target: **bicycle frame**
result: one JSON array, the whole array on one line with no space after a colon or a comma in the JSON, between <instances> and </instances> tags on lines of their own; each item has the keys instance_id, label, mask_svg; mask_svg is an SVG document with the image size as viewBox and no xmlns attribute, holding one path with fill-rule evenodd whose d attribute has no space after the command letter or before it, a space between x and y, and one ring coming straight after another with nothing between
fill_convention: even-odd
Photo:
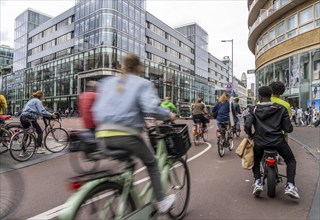
<instances>
[{"instance_id":1,"label":"bicycle frame","mask_svg":"<svg viewBox=\"0 0 320 220\"><path fill-rule=\"evenodd\" d=\"M151 212L156 212L155 206L149 206L147 210L143 209L145 207L151 204L154 197L151 184L152 183L148 182L141 191L142 192L138 193L136 188L133 183L133 178L134 168L129 169L125 169L123 173L112 175L106 177L93 180L86 183L78 189L79 190L75 193L67 200L66 205L67 206L66 210L63 214L59 216L59 219L74 219L77 210L77 208L88 193L92 190L98 185L105 182L111 182L116 183L123 186L122 192L120 196L119 204L117 209L115 219L131 219L133 214L135 219L145 219L147 213L149 217ZM161 172L161 181L165 192L168 188L169 171L175 159L168 157L167 151L164 140L164 137L157 140L157 144L156 157L158 161L159 169ZM123 215L125 207L125 202L128 200L129 193L133 199L136 209L133 213L130 213L127 217ZM104 210L105 214L110 210ZM107 203L112 203L112 201L108 200Z\"/></svg>"}]
</instances>

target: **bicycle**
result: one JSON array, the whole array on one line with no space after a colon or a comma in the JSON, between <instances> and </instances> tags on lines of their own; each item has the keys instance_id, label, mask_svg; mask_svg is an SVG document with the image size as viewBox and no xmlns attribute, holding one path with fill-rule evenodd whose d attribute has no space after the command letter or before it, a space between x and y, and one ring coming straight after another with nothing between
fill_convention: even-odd
<instances>
[{"instance_id":1,"label":"bicycle","mask_svg":"<svg viewBox=\"0 0 320 220\"><path fill-rule=\"evenodd\" d=\"M21 162L29 160L33 155L36 151L38 146L37 147L36 131L32 124L33 118L27 121L30 123L30 127L26 129L23 129L17 133L12 136L10 141L9 148L12 158L16 160ZM47 150L53 153L61 152L63 150L69 145L70 139L68 133L65 129L61 127L60 116L55 119L46 117L43 117L44 125L45 123L43 144ZM59 124L55 127L55 123ZM24 154L20 153L24 152Z\"/></svg>"},{"instance_id":2,"label":"bicycle","mask_svg":"<svg viewBox=\"0 0 320 220\"><path fill-rule=\"evenodd\" d=\"M9 145L12 134L13 135L21 130L21 127L19 123L11 122L12 123L8 123L0 124L0 154L4 153L9 150ZM0 119L5 120L3 121L10 119L11 117L11 115L0 115Z\"/></svg>"},{"instance_id":3,"label":"bicycle","mask_svg":"<svg viewBox=\"0 0 320 220\"><path fill-rule=\"evenodd\" d=\"M241 132L240 127L240 118L239 117L241 116L236 116L238 117L234 120L236 124L235 125L233 128L233 133L238 137L239 137Z\"/></svg>"},{"instance_id":4,"label":"bicycle","mask_svg":"<svg viewBox=\"0 0 320 220\"><path fill-rule=\"evenodd\" d=\"M5 163L2 161L0 161L0 196L1 200L0 211L0 219L8 219L12 216L16 209L19 205L23 197L24 190L23 183L23 179L21 175L18 171L19 170L14 170L9 164Z\"/></svg>"},{"instance_id":5,"label":"bicycle","mask_svg":"<svg viewBox=\"0 0 320 220\"><path fill-rule=\"evenodd\" d=\"M208 129L203 129L203 123L199 120L201 119L194 119L195 123L194 123L192 132L193 136L193 141L196 147L197 146L198 146L200 142L201 137L205 143L208 139Z\"/></svg>"},{"instance_id":6,"label":"bicycle","mask_svg":"<svg viewBox=\"0 0 320 220\"><path fill-rule=\"evenodd\" d=\"M217 134L217 140L218 152L220 157L223 157L225 153L225 148L229 148L229 151L232 151L234 147L233 138L234 138L233 134L234 136L233 130L230 125L225 123L221 123L221 129L217 129L216 136Z\"/></svg>"},{"instance_id":7,"label":"bicycle","mask_svg":"<svg viewBox=\"0 0 320 220\"><path fill-rule=\"evenodd\" d=\"M121 162L125 162L125 167L119 172L104 171L96 172L75 177L69 179L69 185L73 189L78 190L66 201L66 207L68 207L63 214L58 217L62 220L81 219L154 219L157 215L157 210L152 203L154 196L152 190L151 182L148 182L139 193L133 179L136 163L128 151L124 150L114 149L107 148L105 153L108 157ZM174 208L169 211L169 217L176 219L182 219L186 212L190 196L190 176L187 163L182 157L191 146L187 125L177 125L169 126L165 125L155 129L150 129L148 133L152 143L156 143L156 156L161 174L161 180L166 192L172 191L183 194L176 201L182 204L176 204ZM94 204L101 202L101 204Z\"/></svg>"}]
</instances>

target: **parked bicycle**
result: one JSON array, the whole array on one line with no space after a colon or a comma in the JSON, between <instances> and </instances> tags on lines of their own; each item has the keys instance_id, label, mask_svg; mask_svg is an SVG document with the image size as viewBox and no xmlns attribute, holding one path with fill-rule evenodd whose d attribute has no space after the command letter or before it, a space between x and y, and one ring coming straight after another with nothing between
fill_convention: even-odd
<instances>
[{"instance_id":1,"label":"parked bicycle","mask_svg":"<svg viewBox=\"0 0 320 220\"><path fill-rule=\"evenodd\" d=\"M197 146L198 146L200 142L200 141L202 138L204 142L207 142L208 138L208 129L203 129L203 123L199 120L201 119L194 119L195 122L197 122L193 124L193 128L192 132L193 136L193 141L196 147Z\"/></svg>"},{"instance_id":2,"label":"parked bicycle","mask_svg":"<svg viewBox=\"0 0 320 220\"><path fill-rule=\"evenodd\" d=\"M155 198L149 181L140 192L133 181L136 162L127 150L107 148L104 154L114 159L125 163L124 167L120 172L105 171L96 172L74 177L69 179L69 184L76 192L67 200L66 205L67 208L63 214L59 216L59 219L65 219L69 220L74 219L154 219L157 215L157 210L151 201ZM190 195L190 176L187 163L182 157L191 146L187 125L176 124L178 125L165 125L150 129L148 133L150 138L151 143L155 143L156 155L158 162L163 186L167 193L175 193L177 197L175 207L168 212L169 216L174 219L182 219L186 212L188 206Z\"/></svg>"},{"instance_id":3,"label":"parked bicycle","mask_svg":"<svg viewBox=\"0 0 320 220\"><path fill-rule=\"evenodd\" d=\"M1 198L0 207L0 219L10 219L22 200L24 192L24 182L22 177L18 170L15 170L12 166L8 164L3 161L0 161L0 200Z\"/></svg>"},{"instance_id":4,"label":"parked bicycle","mask_svg":"<svg viewBox=\"0 0 320 220\"><path fill-rule=\"evenodd\" d=\"M217 134L217 140L218 152L220 157L223 157L225 153L225 148L228 148L231 152L234 147L234 145L233 141L234 135L233 130L229 124L223 123L221 125L222 128L221 129L217 129L216 136Z\"/></svg>"},{"instance_id":5,"label":"parked bicycle","mask_svg":"<svg viewBox=\"0 0 320 220\"><path fill-rule=\"evenodd\" d=\"M272 198L275 197L276 193L276 187L278 183L282 182L282 177L287 177L278 173L278 154L276 150L272 149L265 149L264 151L264 155L260 165L261 172L263 177L263 182L264 186L266 181L267 183L267 192L268 196Z\"/></svg>"},{"instance_id":6,"label":"parked bicycle","mask_svg":"<svg viewBox=\"0 0 320 220\"><path fill-rule=\"evenodd\" d=\"M9 145L12 134L13 135L21 130L21 126L20 123L16 122L10 122L12 123L8 123L0 124L0 154L4 153L9 150ZM0 118L5 121L11 118L11 115L0 115Z\"/></svg>"},{"instance_id":7,"label":"parked bicycle","mask_svg":"<svg viewBox=\"0 0 320 220\"><path fill-rule=\"evenodd\" d=\"M32 120L28 120L30 124L30 127L26 129L23 129L17 133L12 136L10 142L9 147L12 158L18 161L26 161L30 159L37 150L36 131L32 124ZM43 143L46 149L51 152L54 153L60 152L66 148L69 144L69 137L68 133L65 129L61 127L60 116L55 119L51 118L43 117L43 119L45 126L43 130L45 135L44 138ZM23 150L24 154L20 154Z\"/></svg>"}]
</instances>

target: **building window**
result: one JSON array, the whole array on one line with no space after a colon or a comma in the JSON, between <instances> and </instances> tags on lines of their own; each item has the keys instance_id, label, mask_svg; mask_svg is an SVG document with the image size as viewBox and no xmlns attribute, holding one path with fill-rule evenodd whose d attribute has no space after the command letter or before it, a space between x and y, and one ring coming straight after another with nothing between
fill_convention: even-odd
<instances>
[{"instance_id":1,"label":"building window","mask_svg":"<svg viewBox=\"0 0 320 220\"><path fill-rule=\"evenodd\" d=\"M296 16L296 14L288 18L287 23L287 27L288 31L289 31L293 29L297 28L298 24L297 14Z\"/></svg>"},{"instance_id":2,"label":"building window","mask_svg":"<svg viewBox=\"0 0 320 220\"><path fill-rule=\"evenodd\" d=\"M312 21L313 19L313 14L312 7L310 7L304 10L299 13L300 25L302 25Z\"/></svg>"}]
</instances>

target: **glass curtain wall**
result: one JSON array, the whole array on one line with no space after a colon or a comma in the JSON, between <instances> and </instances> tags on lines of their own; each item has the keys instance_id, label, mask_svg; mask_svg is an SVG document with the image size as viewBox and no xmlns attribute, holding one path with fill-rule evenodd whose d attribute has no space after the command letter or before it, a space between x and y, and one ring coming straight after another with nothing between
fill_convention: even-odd
<instances>
[{"instance_id":1,"label":"glass curtain wall","mask_svg":"<svg viewBox=\"0 0 320 220\"><path fill-rule=\"evenodd\" d=\"M256 74L256 85L258 85L256 89L258 95L258 88L265 85L269 85L273 81L283 81L287 89L283 95L286 100L294 107L302 107L304 110L309 105L310 101L319 99L320 95L318 91L318 87L320 90L320 50L309 51L309 52L297 54L292 56L268 65L258 70Z\"/></svg>"}]
</instances>

